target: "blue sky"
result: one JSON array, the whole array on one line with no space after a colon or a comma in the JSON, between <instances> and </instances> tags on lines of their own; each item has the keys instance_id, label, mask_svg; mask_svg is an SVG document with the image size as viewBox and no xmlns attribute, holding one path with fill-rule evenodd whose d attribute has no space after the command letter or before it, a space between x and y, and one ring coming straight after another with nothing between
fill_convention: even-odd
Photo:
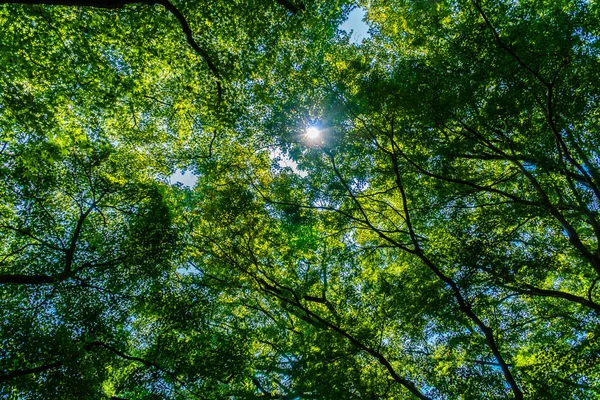
<instances>
[{"instance_id":1,"label":"blue sky","mask_svg":"<svg viewBox=\"0 0 600 400\"><path fill-rule=\"evenodd\" d=\"M351 35L350 43L360 44L362 40L369 37L368 30L368 26L363 21L366 11L362 8L356 8L350 13L348 19L339 27Z\"/></svg>"}]
</instances>

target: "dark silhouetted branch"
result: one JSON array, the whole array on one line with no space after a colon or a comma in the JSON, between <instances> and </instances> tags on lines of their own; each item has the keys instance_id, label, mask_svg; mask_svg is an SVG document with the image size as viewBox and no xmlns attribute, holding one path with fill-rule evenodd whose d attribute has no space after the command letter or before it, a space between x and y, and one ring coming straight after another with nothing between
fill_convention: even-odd
<instances>
[{"instance_id":1,"label":"dark silhouetted branch","mask_svg":"<svg viewBox=\"0 0 600 400\"><path fill-rule=\"evenodd\" d=\"M207 51L198 44L194 38L190 27L186 19L179 9L172 4L169 0L110 0L106 1L92 0L84 0L80 1L68 0L6 0L0 2L0 4L46 5L56 6L87 7L106 9L117 9L122 8L130 4L141 4L152 5L157 4L162 6L174 16L178 21L189 45L203 60L217 81L217 89L219 101L222 97L222 92L221 77L214 61ZM279 0L277 2L289 4L292 8L297 10L298 8L290 3L286 0Z\"/></svg>"}]
</instances>

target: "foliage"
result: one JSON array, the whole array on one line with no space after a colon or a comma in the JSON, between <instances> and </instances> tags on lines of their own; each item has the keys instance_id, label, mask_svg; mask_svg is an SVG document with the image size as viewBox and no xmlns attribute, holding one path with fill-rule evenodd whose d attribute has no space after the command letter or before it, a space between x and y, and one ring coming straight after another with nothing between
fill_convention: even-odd
<instances>
[{"instance_id":1,"label":"foliage","mask_svg":"<svg viewBox=\"0 0 600 400\"><path fill-rule=\"evenodd\" d=\"M599 398L600 165L598 119L599 5L593 1L374 0L358 4L335 1L250 0L201 4L182 1L47 1L1 2L0 94L0 230L3 239L0 253L0 395L9 399L273 398L290 399L456 399L485 398L590 399ZM357 4L365 9L371 35L360 44L352 44L338 26ZM169 183L169 175L184 168L198 179L193 187ZM304 135L307 126L319 128L319 139Z\"/></svg>"}]
</instances>

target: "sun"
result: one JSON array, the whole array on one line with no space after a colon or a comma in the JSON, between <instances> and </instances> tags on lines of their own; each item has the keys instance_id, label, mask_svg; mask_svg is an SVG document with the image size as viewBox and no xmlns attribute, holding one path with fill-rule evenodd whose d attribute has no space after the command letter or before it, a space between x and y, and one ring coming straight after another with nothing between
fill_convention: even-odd
<instances>
[{"instance_id":1,"label":"sun","mask_svg":"<svg viewBox=\"0 0 600 400\"><path fill-rule=\"evenodd\" d=\"M316 139L320 136L320 132L316 127L312 126L307 128L305 134L308 140L314 140Z\"/></svg>"}]
</instances>

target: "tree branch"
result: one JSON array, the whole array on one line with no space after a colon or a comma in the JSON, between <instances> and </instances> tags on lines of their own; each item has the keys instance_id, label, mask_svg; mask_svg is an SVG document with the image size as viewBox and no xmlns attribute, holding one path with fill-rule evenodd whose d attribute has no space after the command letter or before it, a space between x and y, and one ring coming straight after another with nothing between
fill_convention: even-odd
<instances>
[{"instance_id":1,"label":"tree branch","mask_svg":"<svg viewBox=\"0 0 600 400\"><path fill-rule=\"evenodd\" d=\"M276 0L277 2L278 3L285 7L286 9L294 14L296 14L301 11L305 11L305 7L304 4L300 3L296 5L287 0Z\"/></svg>"},{"instance_id":2,"label":"tree branch","mask_svg":"<svg viewBox=\"0 0 600 400\"><path fill-rule=\"evenodd\" d=\"M97 0L83 0L81 1L71 0L1 0L0 4L44 5L75 7L87 7L105 9L119 9L131 4L161 5L175 17L179 23L189 45L203 60L217 81L217 91L219 102L222 98L222 87L221 83L222 79L214 61L207 51L198 44L194 38L190 27L186 19L177 7L176 7L168 0L107 0L103 1ZM280 0L286 3L286 0Z\"/></svg>"},{"instance_id":3,"label":"tree branch","mask_svg":"<svg viewBox=\"0 0 600 400\"><path fill-rule=\"evenodd\" d=\"M392 130L390 136L392 147L392 154L390 155L393 171L396 178L396 183L400 192L405 215L405 221L415 248L414 254L419 257L426 266L443 282L451 289L460 309L480 330L499 365L502 372L514 395L515 399L519 400L524 398L523 392L517 383L510 369L501 352L492 330L475 312L465 298L456 282L451 277L447 275L427 256L421 247L413 226L408 205L408 198L403 184L399 166L397 153L401 150L394 140L394 128L392 124Z\"/></svg>"},{"instance_id":4,"label":"tree branch","mask_svg":"<svg viewBox=\"0 0 600 400\"><path fill-rule=\"evenodd\" d=\"M43 372L62 366L63 361L59 361L52 363L32 368L14 371L0 376L0 382L4 382L16 378L27 375Z\"/></svg>"}]
</instances>

